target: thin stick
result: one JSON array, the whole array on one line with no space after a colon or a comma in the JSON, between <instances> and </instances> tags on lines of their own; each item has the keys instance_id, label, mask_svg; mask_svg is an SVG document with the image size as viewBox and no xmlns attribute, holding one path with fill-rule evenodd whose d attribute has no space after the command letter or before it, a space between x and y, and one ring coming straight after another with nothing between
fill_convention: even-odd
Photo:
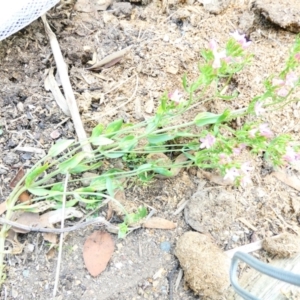
<instances>
[{"instance_id":1,"label":"thin stick","mask_svg":"<svg viewBox=\"0 0 300 300\"><path fill-rule=\"evenodd\" d=\"M57 296L56 295L57 290L58 286L60 269L61 264L62 252L63 242L64 238L64 234L63 231L60 235L59 251L58 256L57 264L55 281L53 293L53 297ZM67 171L66 175L64 187L64 189L62 201L62 212L61 229L64 229L65 211L66 198L66 194L69 177L69 173Z\"/></svg>"},{"instance_id":2,"label":"thin stick","mask_svg":"<svg viewBox=\"0 0 300 300\"><path fill-rule=\"evenodd\" d=\"M99 223L105 225L109 227L118 227L114 226L103 217L98 217L93 219L92 219L85 222L79 223L73 226L67 227L62 229L56 228L52 228L34 227L25 225L5 219L6 218L0 218L0 224L11 226L16 227L14 228L22 229L29 232L53 233L57 234L75 231L97 223Z\"/></svg>"},{"instance_id":3,"label":"thin stick","mask_svg":"<svg viewBox=\"0 0 300 300\"><path fill-rule=\"evenodd\" d=\"M51 29L48 23L45 14L41 17L44 24L45 30L49 38L53 54L56 64L57 68L63 88L66 101L68 105L74 125L79 141L82 141L88 139L82 123L77 105L68 74L67 66L64 61L62 53L59 44L55 35ZM86 144L82 146L84 152L91 153L92 151L90 144Z\"/></svg>"}]
</instances>

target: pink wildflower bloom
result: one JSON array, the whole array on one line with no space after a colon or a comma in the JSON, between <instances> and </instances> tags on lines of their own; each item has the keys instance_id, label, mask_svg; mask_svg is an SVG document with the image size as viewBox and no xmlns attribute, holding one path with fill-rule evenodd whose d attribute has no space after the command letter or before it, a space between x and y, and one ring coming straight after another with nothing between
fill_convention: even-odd
<instances>
[{"instance_id":1,"label":"pink wildflower bloom","mask_svg":"<svg viewBox=\"0 0 300 300\"><path fill-rule=\"evenodd\" d=\"M282 97L286 97L288 95L289 91L284 87L281 88L276 92L278 96Z\"/></svg>"},{"instance_id":2,"label":"pink wildflower bloom","mask_svg":"<svg viewBox=\"0 0 300 300\"><path fill-rule=\"evenodd\" d=\"M250 41L247 41L244 34L238 34L240 33L236 30L235 32L231 33L231 37L232 35L234 39L241 45L243 49L247 48L251 43Z\"/></svg>"},{"instance_id":3,"label":"pink wildflower bloom","mask_svg":"<svg viewBox=\"0 0 300 300\"><path fill-rule=\"evenodd\" d=\"M241 153L241 149L239 148L233 148L233 154L235 155L239 155Z\"/></svg>"},{"instance_id":4,"label":"pink wildflower bloom","mask_svg":"<svg viewBox=\"0 0 300 300\"><path fill-rule=\"evenodd\" d=\"M222 51L220 52L214 51L214 61L212 67L215 69L217 69L221 67L221 59L227 58L226 57L226 51Z\"/></svg>"},{"instance_id":5,"label":"pink wildflower bloom","mask_svg":"<svg viewBox=\"0 0 300 300\"><path fill-rule=\"evenodd\" d=\"M294 87L296 82L298 81L298 76L293 72L289 72L286 76L285 86L286 85L292 87Z\"/></svg>"},{"instance_id":6,"label":"pink wildflower bloom","mask_svg":"<svg viewBox=\"0 0 300 300\"><path fill-rule=\"evenodd\" d=\"M258 101L258 102L255 103L254 111L255 111L256 116L262 115L265 111L265 110L262 105L262 103Z\"/></svg>"},{"instance_id":7,"label":"pink wildflower bloom","mask_svg":"<svg viewBox=\"0 0 300 300\"><path fill-rule=\"evenodd\" d=\"M245 175L244 177L243 175L240 182L241 186L245 188L247 186L252 183L252 181L250 177L251 176Z\"/></svg>"},{"instance_id":8,"label":"pink wildflower bloom","mask_svg":"<svg viewBox=\"0 0 300 300\"><path fill-rule=\"evenodd\" d=\"M287 161L288 162L292 163L298 160L299 158L299 154L296 153L292 147L287 147L286 149L286 153L283 157L283 159Z\"/></svg>"},{"instance_id":9,"label":"pink wildflower bloom","mask_svg":"<svg viewBox=\"0 0 300 300\"><path fill-rule=\"evenodd\" d=\"M280 79L278 79L274 78L272 81L272 85L275 86L283 86L285 84L284 80Z\"/></svg>"},{"instance_id":10,"label":"pink wildflower bloom","mask_svg":"<svg viewBox=\"0 0 300 300\"><path fill-rule=\"evenodd\" d=\"M257 134L258 129L255 128L251 130L247 133L249 133L249 137L251 138L255 138L256 136L256 132Z\"/></svg>"},{"instance_id":11,"label":"pink wildflower bloom","mask_svg":"<svg viewBox=\"0 0 300 300\"><path fill-rule=\"evenodd\" d=\"M269 129L268 124L261 124L259 127L260 134L265 137L268 138L274 137L273 136L273 132Z\"/></svg>"},{"instance_id":12,"label":"pink wildflower bloom","mask_svg":"<svg viewBox=\"0 0 300 300\"><path fill-rule=\"evenodd\" d=\"M209 47L212 51L216 51L218 47L218 45L216 41L212 39L209 44Z\"/></svg>"},{"instance_id":13,"label":"pink wildflower bloom","mask_svg":"<svg viewBox=\"0 0 300 300\"><path fill-rule=\"evenodd\" d=\"M226 181L226 180L235 181L236 177L238 177L240 175L238 171L235 167L233 167L231 168L226 170L226 173L223 179Z\"/></svg>"},{"instance_id":14,"label":"pink wildflower bloom","mask_svg":"<svg viewBox=\"0 0 300 300\"><path fill-rule=\"evenodd\" d=\"M248 175L251 170L253 170L253 167L250 166L250 162L246 162L242 164L241 167L241 171L246 175Z\"/></svg>"},{"instance_id":15,"label":"pink wildflower bloom","mask_svg":"<svg viewBox=\"0 0 300 300\"><path fill-rule=\"evenodd\" d=\"M178 104L181 102L182 94L181 95L177 89L172 93L168 94L169 99L173 101Z\"/></svg>"},{"instance_id":16,"label":"pink wildflower bloom","mask_svg":"<svg viewBox=\"0 0 300 300\"><path fill-rule=\"evenodd\" d=\"M208 149L212 147L214 144L216 140L216 138L215 137L209 134L204 138L201 138L200 141L202 142L200 146L201 149L206 148Z\"/></svg>"},{"instance_id":17,"label":"pink wildflower bloom","mask_svg":"<svg viewBox=\"0 0 300 300\"><path fill-rule=\"evenodd\" d=\"M300 52L296 54L295 53L295 58L299 63L300 61Z\"/></svg>"},{"instance_id":18,"label":"pink wildflower bloom","mask_svg":"<svg viewBox=\"0 0 300 300\"><path fill-rule=\"evenodd\" d=\"M223 164L227 164L231 162L232 161L230 157L224 153L222 153L219 155L220 161L219 159L219 163L225 165Z\"/></svg>"},{"instance_id":19,"label":"pink wildflower bloom","mask_svg":"<svg viewBox=\"0 0 300 300\"><path fill-rule=\"evenodd\" d=\"M212 67L215 69L217 69L221 67L221 59L225 59L226 57L226 51L217 52L218 47L218 45L216 41L215 40L211 40L209 44L209 48L213 51L214 59L214 61Z\"/></svg>"}]
</instances>

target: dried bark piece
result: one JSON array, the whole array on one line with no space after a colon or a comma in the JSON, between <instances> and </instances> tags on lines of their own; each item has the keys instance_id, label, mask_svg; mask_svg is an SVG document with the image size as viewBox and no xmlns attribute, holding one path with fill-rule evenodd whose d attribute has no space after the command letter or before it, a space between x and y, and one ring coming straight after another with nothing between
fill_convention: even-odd
<instances>
[{"instance_id":1,"label":"dried bark piece","mask_svg":"<svg viewBox=\"0 0 300 300\"><path fill-rule=\"evenodd\" d=\"M173 222L162 218L157 217L153 217L144 222L143 227L147 228L160 229L172 229L176 228L177 225Z\"/></svg>"}]
</instances>

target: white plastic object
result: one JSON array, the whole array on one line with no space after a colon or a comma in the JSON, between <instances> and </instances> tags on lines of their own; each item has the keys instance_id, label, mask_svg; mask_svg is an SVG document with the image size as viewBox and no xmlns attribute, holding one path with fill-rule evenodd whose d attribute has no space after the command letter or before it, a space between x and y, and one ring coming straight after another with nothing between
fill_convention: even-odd
<instances>
[{"instance_id":1,"label":"white plastic object","mask_svg":"<svg viewBox=\"0 0 300 300\"><path fill-rule=\"evenodd\" d=\"M11 35L16 32L23 28L32 22L45 13L56 4L61 0L0 0L0 41Z\"/></svg>"}]
</instances>

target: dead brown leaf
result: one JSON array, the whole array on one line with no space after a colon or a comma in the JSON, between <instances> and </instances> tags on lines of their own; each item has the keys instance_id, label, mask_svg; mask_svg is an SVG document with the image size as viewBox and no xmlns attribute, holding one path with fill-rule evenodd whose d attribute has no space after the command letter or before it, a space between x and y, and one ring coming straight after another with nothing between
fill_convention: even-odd
<instances>
[{"instance_id":1,"label":"dead brown leaf","mask_svg":"<svg viewBox=\"0 0 300 300\"><path fill-rule=\"evenodd\" d=\"M9 188L14 188L24 176L25 174L23 167L21 167L18 171L14 178L11 181L9 186L11 187Z\"/></svg>"},{"instance_id":2,"label":"dead brown leaf","mask_svg":"<svg viewBox=\"0 0 300 300\"><path fill-rule=\"evenodd\" d=\"M233 185L233 182L230 180L224 180L222 176L213 174L202 170L201 169L200 174L201 174L208 180L216 184L221 185Z\"/></svg>"},{"instance_id":3,"label":"dead brown leaf","mask_svg":"<svg viewBox=\"0 0 300 300\"><path fill-rule=\"evenodd\" d=\"M22 225L24 225L32 227L39 227L38 224L39 226L40 219L38 214L30 212L23 212L22 214L18 216L18 218L14 221ZM13 227L11 229L18 233L27 233L30 231L22 229Z\"/></svg>"},{"instance_id":4,"label":"dead brown leaf","mask_svg":"<svg viewBox=\"0 0 300 300\"><path fill-rule=\"evenodd\" d=\"M294 176L288 176L285 172L281 171L276 171L278 172L273 172L272 175L276 177L276 178L284 183L289 186L299 191L300 191L300 180Z\"/></svg>"},{"instance_id":5,"label":"dead brown leaf","mask_svg":"<svg viewBox=\"0 0 300 300\"><path fill-rule=\"evenodd\" d=\"M18 199L20 202L28 202L28 200L30 205L31 203L31 197L27 191L25 191L21 194L20 195Z\"/></svg>"},{"instance_id":6,"label":"dead brown leaf","mask_svg":"<svg viewBox=\"0 0 300 300\"><path fill-rule=\"evenodd\" d=\"M110 234L106 232L99 231L95 231L86 239L83 250L83 256L85 265L89 272L94 277L98 275L103 271L104 271L114 251L114 242Z\"/></svg>"},{"instance_id":7,"label":"dead brown leaf","mask_svg":"<svg viewBox=\"0 0 300 300\"><path fill-rule=\"evenodd\" d=\"M143 223L143 225L145 228L162 229L172 229L176 228L177 225L171 221L162 218L156 217L152 217Z\"/></svg>"},{"instance_id":8,"label":"dead brown leaf","mask_svg":"<svg viewBox=\"0 0 300 300\"><path fill-rule=\"evenodd\" d=\"M57 240L57 235L53 233L43 233L43 236L44 240L45 240L51 243L52 244L56 245L58 241Z\"/></svg>"},{"instance_id":9,"label":"dead brown leaf","mask_svg":"<svg viewBox=\"0 0 300 300\"><path fill-rule=\"evenodd\" d=\"M1 215L7 210L6 201L5 201L1 203L0 206L0 215Z\"/></svg>"}]
</instances>

